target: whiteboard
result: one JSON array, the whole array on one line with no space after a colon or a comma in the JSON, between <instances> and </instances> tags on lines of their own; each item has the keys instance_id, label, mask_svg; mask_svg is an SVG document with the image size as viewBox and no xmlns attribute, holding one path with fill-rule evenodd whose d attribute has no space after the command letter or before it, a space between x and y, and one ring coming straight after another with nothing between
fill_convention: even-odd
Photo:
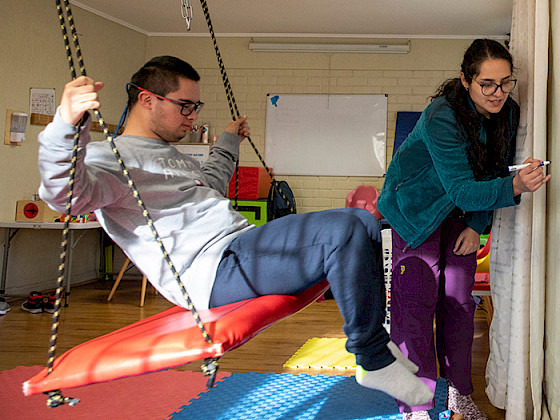
<instances>
[{"instance_id":1,"label":"whiteboard","mask_svg":"<svg viewBox=\"0 0 560 420\"><path fill-rule=\"evenodd\" d=\"M300 94L267 94L265 148L267 165L272 166L274 174L283 175L367 176L381 176L385 175L386 155L387 104L387 95Z\"/></svg>"}]
</instances>

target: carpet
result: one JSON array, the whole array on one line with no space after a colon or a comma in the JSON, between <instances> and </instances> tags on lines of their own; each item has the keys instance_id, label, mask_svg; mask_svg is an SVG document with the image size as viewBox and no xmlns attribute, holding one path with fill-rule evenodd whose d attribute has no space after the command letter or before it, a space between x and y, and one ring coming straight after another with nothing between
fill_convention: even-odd
<instances>
[{"instance_id":1,"label":"carpet","mask_svg":"<svg viewBox=\"0 0 560 420\"><path fill-rule=\"evenodd\" d=\"M188 401L206 390L206 377L199 372L168 370L70 389L62 392L65 397L79 398L81 400L74 408L66 405L55 408L46 407L47 396L42 394L25 397L22 392L22 383L39 372L43 366L20 367L0 372L0 420L43 420L118 419L157 420L166 419ZM226 372L218 372L217 382L230 374Z\"/></svg>"},{"instance_id":2,"label":"carpet","mask_svg":"<svg viewBox=\"0 0 560 420\"><path fill-rule=\"evenodd\" d=\"M284 374L232 373L208 392L203 393L176 412L171 414L170 420L241 420L248 419L271 420L275 419L328 420L370 419L375 420L398 420L403 419L393 398L382 392L368 389L358 385L353 377L299 374ZM436 388L436 406L429 413L433 420L437 420L440 412L444 411L447 388L445 380L439 379Z\"/></svg>"}]
</instances>

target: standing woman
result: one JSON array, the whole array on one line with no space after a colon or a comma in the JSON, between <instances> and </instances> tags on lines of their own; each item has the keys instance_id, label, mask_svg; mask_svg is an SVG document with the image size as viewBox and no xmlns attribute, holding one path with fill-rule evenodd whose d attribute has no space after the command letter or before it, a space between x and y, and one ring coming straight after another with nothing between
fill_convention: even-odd
<instances>
[{"instance_id":1,"label":"standing woman","mask_svg":"<svg viewBox=\"0 0 560 420\"><path fill-rule=\"evenodd\" d=\"M545 177L539 160L528 158L529 166L510 176L507 166L513 164L515 140L519 117L519 105L508 95L515 86L512 57L503 45L493 40L479 39L474 41L465 53L459 78L448 80L438 90L411 133L395 154L389 167L377 206L393 229L393 266L391 316L391 338L408 358L419 366L418 376L434 391L437 377L436 350L440 368L440 376L447 379L449 386L448 408L466 419L486 419L470 398L473 388L471 377L471 350L473 341L475 304L471 294L476 270L476 252L480 245L480 235L491 222L493 209L519 204L521 192L534 192L550 179L550 175ZM405 419L429 419L427 411L435 406L433 401L423 405L411 406L398 402ZM433 323L436 318L436 340L434 344Z\"/></svg>"}]
</instances>

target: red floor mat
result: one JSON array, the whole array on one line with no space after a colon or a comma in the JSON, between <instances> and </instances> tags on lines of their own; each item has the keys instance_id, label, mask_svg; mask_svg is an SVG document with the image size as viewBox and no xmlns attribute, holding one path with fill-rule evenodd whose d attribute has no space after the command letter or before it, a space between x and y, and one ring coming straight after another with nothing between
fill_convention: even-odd
<instances>
[{"instance_id":1,"label":"red floor mat","mask_svg":"<svg viewBox=\"0 0 560 420\"><path fill-rule=\"evenodd\" d=\"M25 398L22 391L22 383L30 377L38 373L44 367L38 366L27 367L21 366L14 369L0 372L0 418L4 420L18 420L113 419L166 419L191 399L206 391L206 377L198 372L169 370L70 389L62 391L65 397L79 398L80 402L75 407L65 406L50 408L46 406L47 396L39 393ZM226 372L218 372L218 381L231 374Z\"/></svg>"}]
</instances>

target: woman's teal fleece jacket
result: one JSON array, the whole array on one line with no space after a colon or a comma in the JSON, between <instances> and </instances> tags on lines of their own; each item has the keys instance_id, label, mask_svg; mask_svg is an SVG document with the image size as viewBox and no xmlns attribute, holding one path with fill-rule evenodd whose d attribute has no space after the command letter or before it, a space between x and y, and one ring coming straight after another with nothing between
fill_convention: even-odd
<instances>
[{"instance_id":1,"label":"woman's teal fleece jacket","mask_svg":"<svg viewBox=\"0 0 560 420\"><path fill-rule=\"evenodd\" d=\"M468 160L466 136L457 123L450 103L443 97L438 97L425 109L413 130L395 154L388 169L382 191L377 202L377 208L395 231L414 249L423 243L437 228L456 206L466 213L466 223L479 234L490 224L493 210L499 208L516 205L520 200L520 195L514 198L512 180L511 176L480 181L476 181ZM519 106L509 97L504 106L510 114L511 127L509 160L511 165L515 149L515 137L518 125ZM481 127L481 138L486 141L486 132ZM485 117L480 113L481 121Z\"/></svg>"}]
</instances>

